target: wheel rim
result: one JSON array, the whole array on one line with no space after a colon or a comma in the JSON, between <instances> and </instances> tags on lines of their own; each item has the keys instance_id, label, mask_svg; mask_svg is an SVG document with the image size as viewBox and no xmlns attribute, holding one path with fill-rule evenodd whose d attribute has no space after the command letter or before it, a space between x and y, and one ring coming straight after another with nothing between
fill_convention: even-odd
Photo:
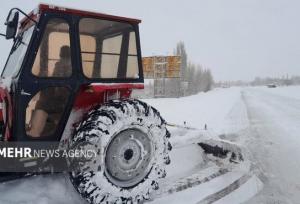
<instances>
[{"instance_id":1,"label":"wheel rim","mask_svg":"<svg viewBox=\"0 0 300 204\"><path fill-rule=\"evenodd\" d=\"M106 174L109 180L114 184L120 187L131 187L139 183L146 177L149 172L149 165L151 161L152 152L152 148L151 141L147 134L137 129L127 129L117 134L109 144L106 151L105 158L105 164Z\"/></svg>"}]
</instances>

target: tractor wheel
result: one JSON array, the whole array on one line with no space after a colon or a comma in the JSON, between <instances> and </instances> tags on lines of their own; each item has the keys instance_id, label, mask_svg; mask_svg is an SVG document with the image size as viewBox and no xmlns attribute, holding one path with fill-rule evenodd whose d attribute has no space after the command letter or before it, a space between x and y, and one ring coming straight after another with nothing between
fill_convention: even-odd
<instances>
[{"instance_id":1,"label":"tractor wheel","mask_svg":"<svg viewBox=\"0 0 300 204\"><path fill-rule=\"evenodd\" d=\"M86 148L96 148L97 156L89 161L84 162L79 171L75 171L70 174L71 181L78 192L91 204L108 203L139 203L150 198L151 191L159 189L160 180L166 176L165 165L170 163L168 152L172 149L168 140L170 135L166 127L165 122L157 110L143 102L136 100L127 99L125 100L114 100L92 110L88 114L75 130L75 134L71 142L75 146L86 146Z\"/></svg>"}]
</instances>

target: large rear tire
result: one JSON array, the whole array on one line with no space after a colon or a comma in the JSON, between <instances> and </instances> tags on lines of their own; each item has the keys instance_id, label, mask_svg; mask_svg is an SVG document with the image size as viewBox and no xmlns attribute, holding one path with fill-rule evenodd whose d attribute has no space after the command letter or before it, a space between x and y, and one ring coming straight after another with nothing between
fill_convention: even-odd
<instances>
[{"instance_id":1,"label":"large rear tire","mask_svg":"<svg viewBox=\"0 0 300 204\"><path fill-rule=\"evenodd\" d=\"M171 149L171 145L168 141L169 133L166 127L165 122L157 110L143 102L136 100L127 99L125 100L115 100L94 109L89 112L87 116L78 126L72 139L71 143L72 147L87 144L86 148L95 148L97 152L97 156L90 161L86 161L81 167L81 171L71 173L70 178L76 190L91 204L110 203L139 203L150 198L151 191L158 189L160 180L166 176L165 165L170 163L168 153Z\"/></svg>"}]
</instances>

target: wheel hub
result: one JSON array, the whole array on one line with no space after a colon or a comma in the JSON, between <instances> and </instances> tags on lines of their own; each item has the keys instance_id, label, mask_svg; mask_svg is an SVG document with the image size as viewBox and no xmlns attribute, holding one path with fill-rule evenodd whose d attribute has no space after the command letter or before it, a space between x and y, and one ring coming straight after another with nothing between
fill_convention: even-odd
<instances>
[{"instance_id":1,"label":"wheel hub","mask_svg":"<svg viewBox=\"0 0 300 204\"><path fill-rule=\"evenodd\" d=\"M105 160L106 174L109 180L116 185L122 187L130 187L135 185L142 181L149 172L149 165L151 158L152 152L152 148L151 141L148 136L148 135L137 129L129 129L121 132L112 139L107 148L105 156Z\"/></svg>"},{"instance_id":2,"label":"wheel hub","mask_svg":"<svg viewBox=\"0 0 300 204\"><path fill-rule=\"evenodd\" d=\"M134 153L132 149L127 149L124 153L124 157L126 161L127 159L127 161L131 159L133 157L133 153Z\"/></svg>"}]
</instances>

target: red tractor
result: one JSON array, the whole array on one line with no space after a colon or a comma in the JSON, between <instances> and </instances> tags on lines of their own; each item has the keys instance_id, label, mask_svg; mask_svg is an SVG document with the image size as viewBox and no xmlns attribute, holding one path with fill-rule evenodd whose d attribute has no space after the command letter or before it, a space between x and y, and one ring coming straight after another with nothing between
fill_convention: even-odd
<instances>
[{"instance_id":1,"label":"red tractor","mask_svg":"<svg viewBox=\"0 0 300 204\"><path fill-rule=\"evenodd\" d=\"M164 165L169 163L168 152L170 148L167 139L169 135L164 121L157 110L138 100L130 99L132 89L143 89L143 76L141 52L138 27L140 20L108 15L41 4L33 11L27 15L19 9L12 9L9 13L6 24L8 29L4 37L15 40L1 75L2 82L0 90L2 109L1 121L2 129L2 141L58 141L75 144L87 142L99 148L98 160L93 164L97 166L97 173L89 169L78 173L71 173L71 180L78 192L91 203L141 201L148 198L151 190L157 188L157 180L165 176ZM25 18L19 24L19 13L25 14Z\"/></svg>"},{"instance_id":2,"label":"red tractor","mask_svg":"<svg viewBox=\"0 0 300 204\"><path fill-rule=\"evenodd\" d=\"M94 204L105 203L138 203L149 199L152 191L158 189L160 180L166 176L165 166L170 163L169 152L172 147L168 140L170 134L166 128L166 123L157 110L141 101L130 98L133 89L143 89L143 74L139 30L140 20L41 4L28 15L21 10L16 8L10 10L6 23L7 29L5 38L15 40L1 76L0 100L2 105L1 110L1 136L2 144L13 142L59 142L61 148L77 147L97 149L97 156L90 160L84 162L79 171L70 171L70 178L77 191L89 202ZM25 168L39 168L39 164L32 161L36 158L25 159L20 158L17 163ZM1 181L26 175L26 173L1 172ZM210 145L199 143L206 153L211 153L215 144ZM229 151L224 151L218 147L215 156L226 155ZM24 19L19 22L19 13L25 15ZM238 154L232 154L230 158L237 158Z\"/></svg>"}]
</instances>

